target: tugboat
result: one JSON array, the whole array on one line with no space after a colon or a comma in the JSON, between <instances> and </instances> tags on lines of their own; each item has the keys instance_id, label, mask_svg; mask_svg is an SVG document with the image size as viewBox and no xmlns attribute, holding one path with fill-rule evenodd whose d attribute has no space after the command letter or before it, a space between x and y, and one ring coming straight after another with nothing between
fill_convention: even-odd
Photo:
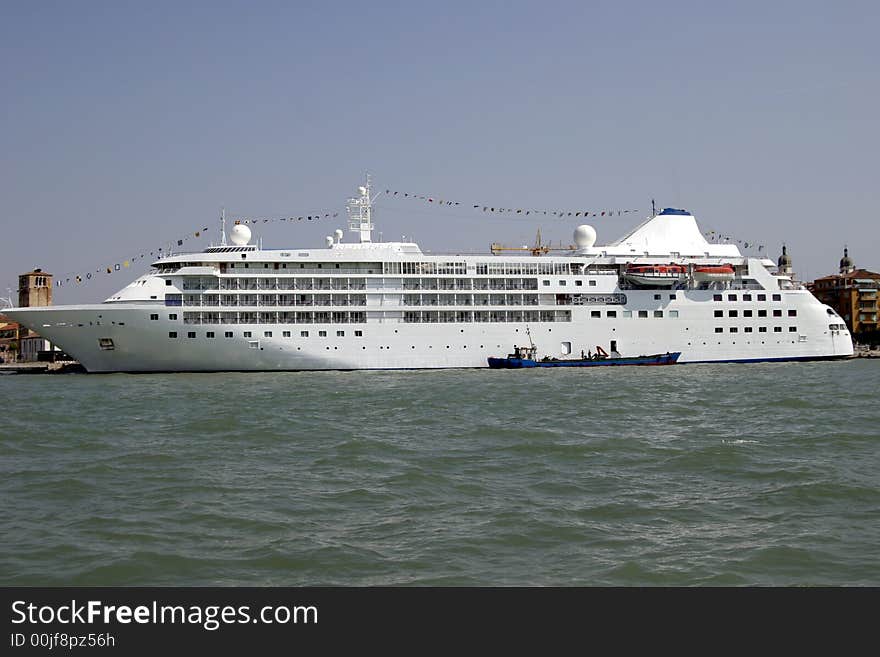
<instances>
[{"instance_id":1,"label":"tugboat","mask_svg":"<svg viewBox=\"0 0 880 657\"><path fill-rule=\"evenodd\" d=\"M536 346L530 342L530 346L514 346L513 352L504 357L488 357L488 364L490 369L512 369L546 367L587 367L641 365L647 366L668 365L675 365L682 352L667 352L663 354L642 355L634 357L611 356L600 346L596 346L596 353L582 354L580 359L559 359L547 356L538 359Z\"/></svg>"}]
</instances>

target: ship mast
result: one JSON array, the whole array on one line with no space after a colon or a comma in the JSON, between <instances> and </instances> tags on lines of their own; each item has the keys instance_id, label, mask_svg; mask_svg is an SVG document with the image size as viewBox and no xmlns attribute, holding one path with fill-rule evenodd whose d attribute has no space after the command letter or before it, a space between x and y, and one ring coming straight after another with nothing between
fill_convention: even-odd
<instances>
[{"instance_id":1,"label":"ship mast","mask_svg":"<svg viewBox=\"0 0 880 657\"><path fill-rule=\"evenodd\" d=\"M221 226L221 237L220 246L226 246L225 218L225 207L221 209L221 214L220 218Z\"/></svg>"},{"instance_id":2,"label":"ship mast","mask_svg":"<svg viewBox=\"0 0 880 657\"><path fill-rule=\"evenodd\" d=\"M371 183L369 174L367 174L365 185L358 187L360 197L349 199L347 206L349 218L349 229L359 234L361 243L368 243L372 242L371 235L373 228L371 211L372 207L372 200L370 195Z\"/></svg>"}]
</instances>

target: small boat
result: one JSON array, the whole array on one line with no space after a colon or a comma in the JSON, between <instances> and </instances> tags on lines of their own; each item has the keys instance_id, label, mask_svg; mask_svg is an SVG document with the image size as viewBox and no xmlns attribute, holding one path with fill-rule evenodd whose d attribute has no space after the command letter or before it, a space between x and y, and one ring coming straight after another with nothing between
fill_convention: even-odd
<instances>
[{"instance_id":1,"label":"small boat","mask_svg":"<svg viewBox=\"0 0 880 657\"><path fill-rule=\"evenodd\" d=\"M633 357L609 356L601 347L597 347L597 353L577 359L559 359L546 356L538 360L534 344L530 347L514 347L514 352L503 358L499 357L488 357L488 364L490 369L512 369L546 367L587 367L636 365L643 366L671 365L675 364L682 352L667 352L663 354L644 355Z\"/></svg>"},{"instance_id":2,"label":"small boat","mask_svg":"<svg viewBox=\"0 0 880 657\"><path fill-rule=\"evenodd\" d=\"M693 277L696 282L730 281L734 279L735 273L733 266L728 264L722 265L712 265L696 266L694 269Z\"/></svg>"},{"instance_id":3,"label":"small boat","mask_svg":"<svg viewBox=\"0 0 880 657\"><path fill-rule=\"evenodd\" d=\"M623 276L630 282L638 285L652 287L669 287L685 280L687 275L687 267L680 265L671 264L667 265L632 265L628 266Z\"/></svg>"}]
</instances>

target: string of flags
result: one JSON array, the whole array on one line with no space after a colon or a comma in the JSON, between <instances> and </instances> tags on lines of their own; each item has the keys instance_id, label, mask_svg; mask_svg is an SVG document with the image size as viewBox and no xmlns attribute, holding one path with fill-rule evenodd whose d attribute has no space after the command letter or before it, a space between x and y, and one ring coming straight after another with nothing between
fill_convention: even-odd
<instances>
[{"instance_id":1,"label":"string of flags","mask_svg":"<svg viewBox=\"0 0 880 657\"><path fill-rule=\"evenodd\" d=\"M555 216L560 217L604 217L619 216L639 212L635 209L565 210L536 209L524 207L506 207L495 204L488 203L466 202L441 198L437 196L432 196L386 189L385 194L389 198L410 199L438 206L457 206L485 213L500 214Z\"/></svg>"},{"instance_id":2,"label":"string of flags","mask_svg":"<svg viewBox=\"0 0 880 657\"><path fill-rule=\"evenodd\" d=\"M94 269L69 272L55 277L55 287L85 284L89 282L99 275L108 275L125 270L131 267L138 261L148 258L152 259L170 254L175 246L182 247L188 242L202 237L209 233L209 227L205 226L167 243L168 247L159 247L152 250L136 253L127 259L120 259L111 264L98 266ZM289 216L256 217L240 215L232 215L228 218L234 223L250 225L284 222L313 221L337 217L340 213L328 210L308 214Z\"/></svg>"},{"instance_id":3,"label":"string of flags","mask_svg":"<svg viewBox=\"0 0 880 657\"><path fill-rule=\"evenodd\" d=\"M727 243L734 242L747 249L750 248L756 248L759 252L763 252L766 246L753 241L740 240L732 236L723 234L714 230L703 231L704 236L711 242L718 243L722 242Z\"/></svg>"}]
</instances>

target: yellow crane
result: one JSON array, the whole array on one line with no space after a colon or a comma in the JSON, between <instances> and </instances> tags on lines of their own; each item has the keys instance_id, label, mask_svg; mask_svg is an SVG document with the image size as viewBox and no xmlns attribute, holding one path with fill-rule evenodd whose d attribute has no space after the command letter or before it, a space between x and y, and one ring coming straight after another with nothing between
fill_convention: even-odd
<instances>
[{"instance_id":1,"label":"yellow crane","mask_svg":"<svg viewBox=\"0 0 880 657\"><path fill-rule=\"evenodd\" d=\"M498 255L503 252L510 251L521 251L529 252L534 256L538 256L545 255L551 251L568 251L577 249L573 245L566 246L553 247L542 243L541 232L538 228L534 246L508 247L496 242L490 245L490 250L493 255Z\"/></svg>"}]
</instances>

